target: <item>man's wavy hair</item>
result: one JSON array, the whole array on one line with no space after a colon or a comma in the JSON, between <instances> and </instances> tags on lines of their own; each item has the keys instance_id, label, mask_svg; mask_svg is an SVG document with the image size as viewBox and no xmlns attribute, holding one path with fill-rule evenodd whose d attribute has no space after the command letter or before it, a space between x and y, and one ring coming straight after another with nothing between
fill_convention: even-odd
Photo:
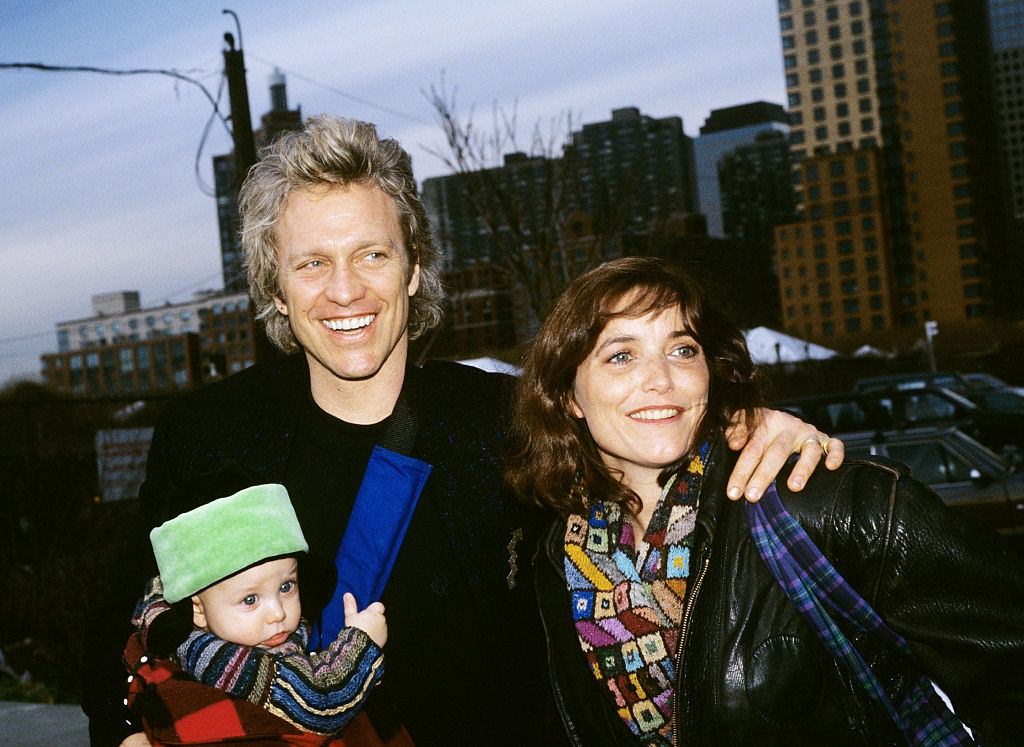
<instances>
[{"instance_id":1,"label":"man's wavy hair","mask_svg":"<svg viewBox=\"0 0 1024 747\"><path fill-rule=\"evenodd\" d=\"M420 267L419 288L410 301L408 327L410 338L414 339L440 322L444 295L437 264L438 254L412 172L411 159L396 140L379 138L373 124L319 114L308 119L301 130L284 134L261 153L261 159L250 171L240 191L239 209L242 220L242 240L250 290L256 318L264 320L268 337L275 346L286 353L297 352L300 347L291 330L288 318L277 310L273 297L280 295L276 227L285 209L289 195L296 190L356 184L377 187L393 198L397 209L409 263L409 280L415 263Z\"/></svg>"},{"instance_id":2,"label":"man's wavy hair","mask_svg":"<svg viewBox=\"0 0 1024 747\"><path fill-rule=\"evenodd\" d=\"M693 458L704 441L723 433L733 414L740 414L751 429L762 398L743 333L708 299L699 284L682 270L656 258L628 257L606 262L573 281L562 294L534 340L517 385L513 407L505 481L522 499L534 504L551 507L564 514L585 511L585 497L577 486L585 484L587 494L621 504L634 512L640 509L639 496L621 483L621 473L607 468L584 420L575 418L571 408L577 369L592 352L602 331L611 319L624 316L633 318L679 306L686 327L704 351L710 376L707 406L688 452L662 472L662 482ZM624 299L632 299L628 309L613 312Z\"/></svg>"}]
</instances>

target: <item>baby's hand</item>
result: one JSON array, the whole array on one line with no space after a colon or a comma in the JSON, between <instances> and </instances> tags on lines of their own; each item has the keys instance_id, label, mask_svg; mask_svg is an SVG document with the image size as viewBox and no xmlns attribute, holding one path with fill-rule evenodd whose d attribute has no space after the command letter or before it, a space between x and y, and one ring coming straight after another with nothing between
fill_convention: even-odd
<instances>
[{"instance_id":1,"label":"baby's hand","mask_svg":"<svg viewBox=\"0 0 1024 747\"><path fill-rule=\"evenodd\" d=\"M380 602L374 602L361 611L358 610L355 598L351 593L345 593L343 599L345 619L345 626L358 628L366 633L374 642L377 646L383 648L387 639L387 624L384 614L384 605Z\"/></svg>"}]
</instances>

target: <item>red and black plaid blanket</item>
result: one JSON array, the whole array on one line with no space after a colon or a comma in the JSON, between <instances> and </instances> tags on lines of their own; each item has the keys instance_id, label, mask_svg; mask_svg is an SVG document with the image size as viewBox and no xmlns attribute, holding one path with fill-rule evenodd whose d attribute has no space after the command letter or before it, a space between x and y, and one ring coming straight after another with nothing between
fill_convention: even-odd
<instances>
[{"instance_id":1,"label":"red and black plaid blanket","mask_svg":"<svg viewBox=\"0 0 1024 747\"><path fill-rule=\"evenodd\" d=\"M352 747L412 747L413 743L403 727L387 738L382 738L367 715L361 712L337 736L324 736L301 731L295 726L248 701L232 697L224 692L195 681L171 660L148 658L137 633L129 638L125 651L125 664L130 675L128 705L143 721L147 737L153 745L202 745L240 742L252 745L278 745Z\"/></svg>"}]
</instances>

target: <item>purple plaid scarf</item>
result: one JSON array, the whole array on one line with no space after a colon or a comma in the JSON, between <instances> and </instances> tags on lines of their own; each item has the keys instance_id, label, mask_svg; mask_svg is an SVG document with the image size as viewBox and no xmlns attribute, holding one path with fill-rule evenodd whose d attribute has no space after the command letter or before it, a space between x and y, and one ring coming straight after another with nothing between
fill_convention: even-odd
<instances>
[{"instance_id":1,"label":"purple plaid scarf","mask_svg":"<svg viewBox=\"0 0 1024 747\"><path fill-rule=\"evenodd\" d=\"M907 641L888 626L868 603L840 575L782 503L773 483L758 503L746 505L746 516L759 553L780 586L835 658L856 680L868 695L882 706L904 734L908 744L930 747L949 747L975 744L961 722L946 705L926 677L921 676L898 704L893 703L870 667L833 619L833 615L863 632L894 646L913 662L913 654Z\"/></svg>"}]
</instances>

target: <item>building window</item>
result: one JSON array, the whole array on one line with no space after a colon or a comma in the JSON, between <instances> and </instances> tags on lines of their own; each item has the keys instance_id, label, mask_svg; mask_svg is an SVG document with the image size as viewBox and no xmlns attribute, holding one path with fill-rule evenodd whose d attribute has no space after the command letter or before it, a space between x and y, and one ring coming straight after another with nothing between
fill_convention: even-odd
<instances>
[{"instance_id":1,"label":"building window","mask_svg":"<svg viewBox=\"0 0 1024 747\"><path fill-rule=\"evenodd\" d=\"M820 68L814 68L809 71L809 81L812 83L820 83L822 80L822 73Z\"/></svg>"},{"instance_id":2,"label":"building window","mask_svg":"<svg viewBox=\"0 0 1024 747\"><path fill-rule=\"evenodd\" d=\"M831 293L831 286L829 282L822 282L818 284L818 295L822 298L826 298L830 297Z\"/></svg>"},{"instance_id":3,"label":"building window","mask_svg":"<svg viewBox=\"0 0 1024 747\"><path fill-rule=\"evenodd\" d=\"M855 294L859 292L859 286L857 280L852 279L842 281L842 292L847 295Z\"/></svg>"},{"instance_id":4,"label":"building window","mask_svg":"<svg viewBox=\"0 0 1024 747\"><path fill-rule=\"evenodd\" d=\"M859 318L847 318L844 324L846 332L851 333L859 332L861 329L861 323Z\"/></svg>"},{"instance_id":5,"label":"building window","mask_svg":"<svg viewBox=\"0 0 1024 747\"><path fill-rule=\"evenodd\" d=\"M833 312L833 306L831 302L827 301L824 301L819 304L819 309L821 316L831 316Z\"/></svg>"},{"instance_id":6,"label":"building window","mask_svg":"<svg viewBox=\"0 0 1024 747\"><path fill-rule=\"evenodd\" d=\"M799 85L799 77L797 73L787 73L785 77L786 79L786 86L789 88L795 87ZM792 94L790 100L792 106Z\"/></svg>"},{"instance_id":7,"label":"building window","mask_svg":"<svg viewBox=\"0 0 1024 747\"><path fill-rule=\"evenodd\" d=\"M787 98L789 107L792 108L799 106L801 102L801 96L799 92L790 92Z\"/></svg>"},{"instance_id":8,"label":"building window","mask_svg":"<svg viewBox=\"0 0 1024 747\"><path fill-rule=\"evenodd\" d=\"M852 274L856 271L855 261L851 259L843 260L839 263L839 269L840 273L845 275Z\"/></svg>"},{"instance_id":9,"label":"building window","mask_svg":"<svg viewBox=\"0 0 1024 747\"><path fill-rule=\"evenodd\" d=\"M873 295L869 297L869 308L872 310L881 310L883 307L883 298L879 295Z\"/></svg>"}]
</instances>

